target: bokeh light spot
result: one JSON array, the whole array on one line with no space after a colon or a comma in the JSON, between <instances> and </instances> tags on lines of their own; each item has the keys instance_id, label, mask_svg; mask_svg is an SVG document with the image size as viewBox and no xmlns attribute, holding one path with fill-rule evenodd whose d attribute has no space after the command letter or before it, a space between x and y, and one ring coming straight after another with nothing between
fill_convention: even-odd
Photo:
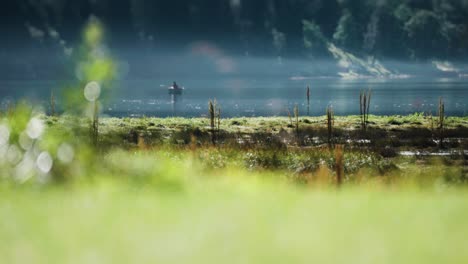
<instances>
[{"instance_id":1,"label":"bokeh light spot","mask_svg":"<svg viewBox=\"0 0 468 264\"><path fill-rule=\"evenodd\" d=\"M93 102L97 100L99 98L101 90L100 84L97 82L94 81L87 84L84 90L84 95L87 100L91 102Z\"/></svg>"},{"instance_id":2,"label":"bokeh light spot","mask_svg":"<svg viewBox=\"0 0 468 264\"><path fill-rule=\"evenodd\" d=\"M10 133L9 128L5 125L0 125L0 146L2 146L9 142Z\"/></svg>"},{"instance_id":3,"label":"bokeh light spot","mask_svg":"<svg viewBox=\"0 0 468 264\"><path fill-rule=\"evenodd\" d=\"M45 125L44 127L43 121L38 118L35 118L35 117L31 119L28 124L26 130L27 135L32 139L37 139L41 136L44 131Z\"/></svg>"},{"instance_id":4,"label":"bokeh light spot","mask_svg":"<svg viewBox=\"0 0 468 264\"><path fill-rule=\"evenodd\" d=\"M48 152L42 152L38 157L36 161L36 164L39 170L44 173L49 173L52 168L53 162L52 158Z\"/></svg>"},{"instance_id":5,"label":"bokeh light spot","mask_svg":"<svg viewBox=\"0 0 468 264\"><path fill-rule=\"evenodd\" d=\"M103 37L103 29L101 24L96 17L92 17L89 22L84 32L84 37L87 45L91 46L95 46L99 44L102 41Z\"/></svg>"},{"instance_id":6,"label":"bokeh light spot","mask_svg":"<svg viewBox=\"0 0 468 264\"><path fill-rule=\"evenodd\" d=\"M23 133L20 134L18 142L22 149L23 148L25 150L31 149L33 141L32 140L27 134L23 132Z\"/></svg>"},{"instance_id":7,"label":"bokeh light spot","mask_svg":"<svg viewBox=\"0 0 468 264\"><path fill-rule=\"evenodd\" d=\"M26 181L34 175L35 170L35 164L32 153L26 153L25 156L21 162L16 166L15 170L16 174L15 178L21 183Z\"/></svg>"},{"instance_id":8,"label":"bokeh light spot","mask_svg":"<svg viewBox=\"0 0 468 264\"><path fill-rule=\"evenodd\" d=\"M67 143L62 143L59 147L57 153L58 158L61 162L65 163L69 163L73 161L74 157L74 150L72 146Z\"/></svg>"},{"instance_id":9,"label":"bokeh light spot","mask_svg":"<svg viewBox=\"0 0 468 264\"><path fill-rule=\"evenodd\" d=\"M0 145L0 165L4 163L5 162L5 158L7 154L9 146L6 144L4 145Z\"/></svg>"},{"instance_id":10,"label":"bokeh light spot","mask_svg":"<svg viewBox=\"0 0 468 264\"><path fill-rule=\"evenodd\" d=\"M16 164L20 162L22 158L22 153L19 148L15 145L12 145L8 148L7 153L7 160L12 164Z\"/></svg>"}]
</instances>

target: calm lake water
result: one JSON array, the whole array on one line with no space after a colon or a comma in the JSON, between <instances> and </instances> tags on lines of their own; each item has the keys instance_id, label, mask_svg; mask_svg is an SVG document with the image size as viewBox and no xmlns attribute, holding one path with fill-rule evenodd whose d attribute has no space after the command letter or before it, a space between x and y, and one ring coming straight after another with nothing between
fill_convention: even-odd
<instances>
[{"instance_id":1,"label":"calm lake water","mask_svg":"<svg viewBox=\"0 0 468 264\"><path fill-rule=\"evenodd\" d=\"M446 114L461 116L467 115L468 93L468 79L411 79L389 80L371 79L359 80L323 79L305 79L242 77L237 78L231 77L214 79L182 79L178 80L179 85L185 87L184 94L179 96L169 95L167 89L167 85L171 84L173 80L148 80L122 81L115 84L112 95L106 102L104 106L104 114L111 116L153 116L162 117L173 116L198 117L207 115L207 104L210 99L216 99L222 110L222 116L226 117L253 116L285 116L298 104L300 111L300 115L324 115L327 105L332 105L337 115L359 114L359 90L371 88L373 92L371 106L371 113L380 115L403 114L418 112L429 112L436 113L439 96L443 97L446 104ZM10 101L14 101L20 98L28 98L46 106L52 88L58 95L61 88L65 87L65 82L55 81L0 81L0 96L3 107ZM309 108L306 97L306 88L308 84L311 88L311 98Z\"/></svg>"}]
</instances>

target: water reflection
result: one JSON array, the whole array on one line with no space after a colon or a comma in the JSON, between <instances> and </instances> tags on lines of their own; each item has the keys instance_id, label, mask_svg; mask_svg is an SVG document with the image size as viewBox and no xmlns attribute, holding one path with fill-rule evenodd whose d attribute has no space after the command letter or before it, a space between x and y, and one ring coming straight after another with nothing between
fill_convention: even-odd
<instances>
[{"instance_id":1,"label":"water reflection","mask_svg":"<svg viewBox=\"0 0 468 264\"><path fill-rule=\"evenodd\" d=\"M170 94L171 99L172 115L175 116L179 115L180 114L178 110L178 103L180 100L181 94L176 94L172 93L174 94Z\"/></svg>"}]
</instances>

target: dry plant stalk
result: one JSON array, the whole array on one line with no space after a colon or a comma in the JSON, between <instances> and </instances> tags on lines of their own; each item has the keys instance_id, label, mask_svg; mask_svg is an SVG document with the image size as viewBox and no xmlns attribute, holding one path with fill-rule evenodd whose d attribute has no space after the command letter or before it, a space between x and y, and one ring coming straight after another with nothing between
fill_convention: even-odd
<instances>
[{"instance_id":1,"label":"dry plant stalk","mask_svg":"<svg viewBox=\"0 0 468 264\"><path fill-rule=\"evenodd\" d=\"M290 123L290 127L294 126L293 125L293 123L291 113L289 108L285 109L287 110L288 116Z\"/></svg>"},{"instance_id":2,"label":"dry plant stalk","mask_svg":"<svg viewBox=\"0 0 468 264\"><path fill-rule=\"evenodd\" d=\"M430 111L426 113L426 118L429 119L429 122L431 134L433 139L435 138L434 127L434 121L433 116L431 111Z\"/></svg>"},{"instance_id":3,"label":"dry plant stalk","mask_svg":"<svg viewBox=\"0 0 468 264\"><path fill-rule=\"evenodd\" d=\"M327 166L323 164L320 164L318 168L316 172L315 172L311 181L309 181L309 184L313 185L312 184L317 186L318 187L327 187L329 186L331 182L330 181L332 176L331 172Z\"/></svg>"},{"instance_id":4,"label":"dry plant stalk","mask_svg":"<svg viewBox=\"0 0 468 264\"><path fill-rule=\"evenodd\" d=\"M296 135L299 135L299 109L297 104L296 104L294 109L295 123L296 121L295 127L296 131Z\"/></svg>"},{"instance_id":5,"label":"dry plant stalk","mask_svg":"<svg viewBox=\"0 0 468 264\"><path fill-rule=\"evenodd\" d=\"M336 145L335 148L335 154L336 168L337 186L339 187L342 185L344 177L344 146L342 145Z\"/></svg>"},{"instance_id":6,"label":"dry plant stalk","mask_svg":"<svg viewBox=\"0 0 468 264\"><path fill-rule=\"evenodd\" d=\"M190 151L191 149L192 153L196 151L195 150L197 149L197 137L195 135L191 134L190 139Z\"/></svg>"},{"instance_id":7,"label":"dry plant stalk","mask_svg":"<svg viewBox=\"0 0 468 264\"><path fill-rule=\"evenodd\" d=\"M141 132L138 136L138 148L141 150L147 150L148 148L147 143L146 145L145 139L142 133Z\"/></svg>"}]
</instances>

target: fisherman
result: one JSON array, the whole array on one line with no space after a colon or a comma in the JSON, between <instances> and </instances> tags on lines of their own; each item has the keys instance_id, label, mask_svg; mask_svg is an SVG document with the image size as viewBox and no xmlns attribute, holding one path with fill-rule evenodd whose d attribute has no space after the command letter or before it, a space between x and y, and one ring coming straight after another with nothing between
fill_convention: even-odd
<instances>
[{"instance_id":1,"label":"fisherman","mask_svg":"<svg viewBox=\"0 0 468 264\"><path fill-rule=\"evenodd\" d=\"M173 89L176 90L180 89L176 82L174 80L173 85Z\"/></svg>"}]
</instances>

